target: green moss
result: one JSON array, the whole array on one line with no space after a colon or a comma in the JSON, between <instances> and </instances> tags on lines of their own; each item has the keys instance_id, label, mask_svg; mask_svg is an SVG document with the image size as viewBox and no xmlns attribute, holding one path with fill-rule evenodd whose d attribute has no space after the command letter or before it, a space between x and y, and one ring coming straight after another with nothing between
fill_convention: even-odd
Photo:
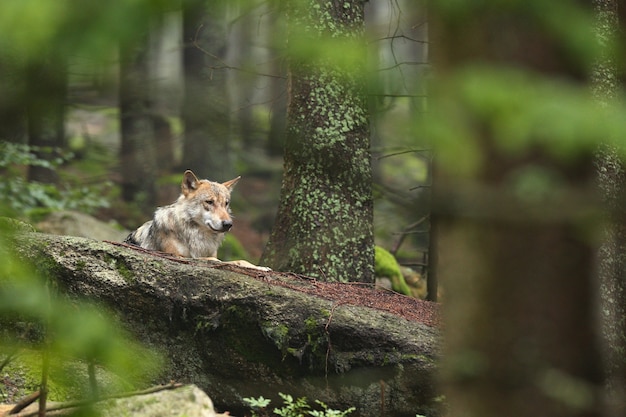
<instances>
[{"instance_id":1,"label":"green moss","mask_svg":"<svg viewBox=\"0 0 626 417\"><path fill-rule=\"evenodd\" d=\"M313 316L310 316L306 318L304 323L307 337L307 345L310 349L312 354L312 363L323 363L319 360L325 360L326 351L328 344L328 334L325 332L324 327L327 320L325 317L321 320Z\"/></svg>"},{"instance_id":2,"label":"green moss","mask_svg":"<svg viewBox=\"0 0 626 417\"><path fill-rule=\"evenodd\" d=\"M18 358L8 364L2 371L7 377L0 381L0 402L16 400L40 389L42 374L42 355L38 350L22 349ZM78 361L70 363L60 363L64 361L53 361L49 370L47 383L50 401L65 401L85 395L85 387L87 387L87 365ZM73 375L72 379L67 375Z\"/></svg>"},{"instance_id":3,"label":"green moss","mask_svg":"<svg viewBox=\"0 0 626 417\"><path fill-rule=\"evenodd\" d=\"M378 277L386 277L390 279L392 284L392 289L397 292L401 293L405 295L411 296L411 292L409 287L406 283L404 278L401 272L400 267L393 255L382 247L376 246L375 249L375 275Z\"/></svg>"},{"instance_id":4,"label":"green moss","mask_svg":"<svg viewBox=\"0 0 626 417\"><path fill-rule=\"evenodd\" d=\"M285 325L280 324L276 325L276 324L269 322L263 323L262 330L263 335L274 343L274 345L284 353L288 353L289 328Z\"/></svg>"},{"instance_id":5,"label":"green moss","mask_svg":"<svg viewBox=\"0 0 626 417\"><path fill-rule=\"evenodd\" d=\"M118 273L125 281L131 283L136 281L136 278L133 272L129 268L122 258L120 258L106 254L105 257L106 262L110 264Z\"/></svg>"},{"instance_id":6,"label":"green moss","mask_svg":"<svg viewBox=\"0 0 626 417\"><path fill-rule=\"evenodd\" d=\"M55 279L57 277L63 274L63 269L57 261L53 258L44 254L43 252L39 252L41 256L39 256L34 264L36 270L42 277Z\"/></svg>"},{"instance_id":7,"label":"green moss","mask_svg":"<svg viewBox=\"0 0 626 417\"><path fill-rule=\"evenodd\" d=\"M4 231L15 232L36 232L35 228L30 224L13 218L0 216L0 230Z\"/></svg>"},{"instance_id":8,"label":"green moss","mask_svg":"<svg viewBox=\"0 0 626 417\"><path fill-rule=\"evenodd\" d=\"M82 271L84 270L86 266L86 262L83 260L78 260L75 265L76 270L78 271Z\"/></svg>"},{"instance_id":9,"label":"green moss","mask_svg":"<svg viewBox=\"0 0 626 417\"><path fill-rule=\"evenodd\" d=\"M318 322L316 318L312 316L310 316L305 319L305 327L308 333L309 332L316 330L318 327Z\"/></svg>"},{"instance_id":10,"label":"green moss","mask_svg":"<svg viewBox=\"0 0 626 417\"><path fill-rule=\"evenodd\" d=\"M225 239L222 245L219 250L219 258L226 261L230 260L239 259L249 259L249 255L243 246L236 237L231 234L226 234Z\"/></svg>"}]
</instances>

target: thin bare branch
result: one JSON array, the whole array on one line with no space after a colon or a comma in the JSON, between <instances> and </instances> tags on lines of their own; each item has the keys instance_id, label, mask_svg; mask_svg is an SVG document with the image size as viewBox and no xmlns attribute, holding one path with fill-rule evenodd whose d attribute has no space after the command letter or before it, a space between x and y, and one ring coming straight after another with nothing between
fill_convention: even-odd
<instances>
[{"instance_id":1,"label":"thin bare branch","mask_svg":"<svg viewBox=\"0 0 626 417\"><path fill-rule=\"evenodd\" d=\"M229 64L219 57L212 53L207 50L200 45L198 41L198 36L204 25L200 25L197 30L192 43L193 46L208 56L220 63L222 65L216 66L208 66L209 69L213 70L230 69L254 75L282 79L286 79L286 76L273 74L263 73L239 67L234 66Z\"/></svg>"}]
</instances>

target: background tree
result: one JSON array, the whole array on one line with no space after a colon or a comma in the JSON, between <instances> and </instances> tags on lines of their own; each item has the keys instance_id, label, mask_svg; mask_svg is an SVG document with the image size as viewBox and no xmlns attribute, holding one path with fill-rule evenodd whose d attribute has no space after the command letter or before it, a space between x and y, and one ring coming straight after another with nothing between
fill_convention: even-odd
<instances>
[{"instance_id":1,"label":"background tree","mask_svg":"<svg viewBox=\"0 0 626 417\"><path fill-rule=\"evenodd\" d=\"M269 155L277 156L282 154L284 149L286 130L287 96L286 74L284 57L278 57L276 49L269 52L273 56L272 63L272 74L280 74L280 77L273 77L270 81L270 95L271 99L270 110L270 126L267 137L267 151ZM276 25L280 22L274 21L273 24Z\"/></svg>"},{"instance_id":2,"label":"background tree","mask_svg":"<svg viewBox=\"0 0 626 417\"><path fill-rule=\"evenodd\" d=\"M623 395L626 390L626 329L626 226L626 174L623 161L620 156L620 150L610 145L603 145L597 156L596 163L599 184L608 220L604 238L599 253L600 307L604 340L604 359L606 371L607 407L607 416L620 416L626 414L626 400ZM594 4L596 19L595 31L599 47L602 53L600 59L595 63L591 78L594 94L601 106L607 106L611 100L615 100L619 93L618 60L613 45L619 41L620 19L619 7L623 20L625 11L613 0L595 0Z\"/></svg>"},{"instance_id":3,"label":"background tree","mask_svg":"<svg viewBox=\"0 0 626 417\"><path fill-rule=\"evenodd\" d=\"M482 416L590 416L601 415L600 387L602 382L594 293L595 252L590 234L599 224L592 214L599 208L594 191L593 149L601 137L597 130L582 132L583 125L601 117L590 102L585 77L598 48L593 43L591 14L574 1L553 2L549 11L541 1L464 3L443 1L436 4L435 61L439 78L431 116L437 120L432 129L453 130L433 136L442 165L436 201L440 222L440 277L446 288L445 310L447 315L443 378L451 415Z\"/></svg>"},{"instance_id":4,"label":"background tree","mask_svg":"<svg viewBox=\"0 0 626 417\"><path fill-rule=\"evenodd\" d=\"M26 135L26 106L25 81L23 63L19 52L7 45L3 45L3 49L0 55L0 93L4 98L0 103L0 140L16 143L24 143Z\"/></svg>"},{"instance_id":5,"label":"background tree","mask_svg":"<svg viewBox=\"0 0 626 417\"><path fill-rule=\"evenodd\" d=\"M428 145L419 134L420 124L415 121L425 117L425 95L430 65L428 61L428 24L425 3L419 0L392 2L366 2L366 29L368 38L369 84L370 123L373 161L375 206L374 227L377 244L386 248L397 257L399 262L424 276L425 271L428 281L428 296L437 294L431 271L429 244L431 235L428 198L430 191L429 169L431 154Z\"/></svg>"},{"instance_id":6,"label":"background tree","mask_svg":"<svg viewBox=\"0 0 626 417\"><path fill-rule=\"evenodd\" d=\"M26 75L27 92L26 90L27 104L26 108L28 131L28 144L33 147L38 158L48 160L59 157L58 150L65 148L65 131L64 127L67 86L67 60L61 48L51 48L27 66ZM58 180L56 171L52 167L43 165L30 166L28 180L44 183L54 183Z\"/></svg>"},{"instance_id":7,"label":"background tree","mask_svg":"<svg viewBox=\"0 0 626 417\"><path fill-rule=\"evenodd\" d=\"M261 262L276 269L304 273L325 280L372 282L373 278L373 205L371 189L372 176L370 159L368 118L364 86L363 3L359 0L343 1L307 0L287 3L290 84L283 180L277 218Z\"/></svg>"},{"instance_id":8,"label":"background tree","mask_svg":"<svg viewBox=\"0 0 626 417\"><path fill-rule=\"evenodd\" d=\"M232 171L230 106L227 90L227 69L224 62L228 48L226 30L226 6L223 1L185 0L183 4L183 34L184 40L183 55L185 92L181 117L184 127L184 138L182 166L186 169L191 169L204 177L209 175L216 180L224 180L233 177Z\"/></svg>"},{"instance_id":9,"label":"background tree","mask_svg":"<svg viewBox=\"0 0 626 417\"><path fill-rule=\"evenodd\" d=\"M156 203L156 189L157 165L154 122L152 116L150 92L148 33L138 33L136 38L120 45L120 68L119 99L121 136L120 163L122 196L125 201L138 203L142 208L148 210L154 207Z\"/></svg>"}]
</instances>

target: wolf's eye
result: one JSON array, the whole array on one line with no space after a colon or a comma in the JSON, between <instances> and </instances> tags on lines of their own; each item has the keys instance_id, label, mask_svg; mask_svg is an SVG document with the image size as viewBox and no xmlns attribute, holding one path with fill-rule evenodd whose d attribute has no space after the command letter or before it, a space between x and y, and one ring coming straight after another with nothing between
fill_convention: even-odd
<instances>
[{"instance_id":1,"label":"wolf's eye","mask_svg":"<svg viewBox=\"0 0 626 417\"><path fill-rule=\"evenodd\" d=\"M225 205L227 208L229 205L230 201L228 200L226 200Z\"/></svg>"},{"instance_id":2,"label":"wolf's eye","mask_svg":"<svg viewBox=\"0 0 626 417\"><path fill-rule=\"evenodd\" d=\"M214 200L205 200L205 202L206 204L211 206L214 205Z\"/></svg>"}]
</instances>

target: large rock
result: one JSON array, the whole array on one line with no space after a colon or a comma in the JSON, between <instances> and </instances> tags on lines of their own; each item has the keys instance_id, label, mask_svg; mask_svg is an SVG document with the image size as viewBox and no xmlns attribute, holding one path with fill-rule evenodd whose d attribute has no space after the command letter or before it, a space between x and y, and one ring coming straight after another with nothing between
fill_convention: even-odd
<instances>
[{"instance_id":1,"label":"large rock","mask_svg":"<svg viewBox=\"0 0 626 417\"><path fill-rule=\"evenodd\" d=\"M178 386L168 385L161 387L155 387L144 392L101 400L94 403L87 402L47 402L46 415L97 415L101 417L119 417L123 416L142 417L226 417L226 415L216 413L211 399L200 389L194 385L188 385ZM33 416L38 415L38 397L32 397L32 403L20 411L20 416ZM9 416L15 405L0 405L0 416Z\"/></svg>"},{"instance_id":2,"label":"large rock","mask_svg":"<svg viewBox=\"0 0 626 417\"><path fill-rule=\"evenodd\" d=\"M103 303L115 311L128 329L144 342L162 353L167 362L160 382L174 381L196 384L211 396L218 409L241 415L248 409L242 398L264 396L279 405L278 392L320 400L337 410L357 406L356 416L408 416L437 414L437 396L434 377L438 355L439 331L435 328L382 311L307 294L296 289L315 285L314 281L290 278L289 274L271 273L240 269L232 266L211 267L201 261L168 259L137 250L82 238L26 233L17 237L20 256L34 262L57 280L62 291Z\"/></svg>"},{"instance_id":3,"label":"large rock","mask_svg":"<svg viewBox=\"0 0 626 417\"><path fill-rule=\"evenodd\" d=\"M217 417L211 399L200 389L194 385L189 385L174 389L167 389L141 395L113 399L101 402L97 407L101 417L118 417L122 416L143 417Z\"/></svg>"},{"instance_id":4,"label":"large rock","mask_svg":"<svg viewBox=\"0 0 626 417\"><path fill-rule=\"evenodd\" d=\"M64 210L50 213L40 222L36 226L37 230L46 233L83 237L100 240L123 241L130 231L119 228L112 224L101 221L93 217L83 213L68 210Z\"/></svg>"}]
</instances>

